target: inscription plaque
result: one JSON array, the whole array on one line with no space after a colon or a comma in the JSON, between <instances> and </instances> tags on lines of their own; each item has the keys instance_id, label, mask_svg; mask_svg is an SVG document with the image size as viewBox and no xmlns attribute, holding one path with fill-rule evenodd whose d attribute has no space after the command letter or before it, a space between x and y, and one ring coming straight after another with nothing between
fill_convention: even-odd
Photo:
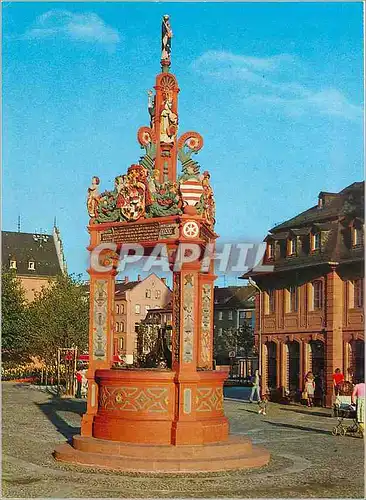
<instances>
[{"instance_id":1,"label":"inscription plaque","mask_svg":"<svg viewBox=\"0 0 366 500\"><path fill-rule=\"evenodd\" d=\"M178 224L166 224L152 223L150 224L141 224L131 225L109 229L100 233L100 238L101 242L128 243L135 243L151 241L158 241L162 239L178 238Z\"/></svg>"}]
</instances>

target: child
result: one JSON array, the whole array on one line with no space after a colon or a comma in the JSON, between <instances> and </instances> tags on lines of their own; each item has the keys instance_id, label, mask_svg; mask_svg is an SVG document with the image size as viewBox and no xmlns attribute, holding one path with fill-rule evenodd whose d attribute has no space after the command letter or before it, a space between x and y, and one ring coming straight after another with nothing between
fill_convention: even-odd
<instances>
[{"instance_id":1,"label":"child","mask_svg":"<svg viewBox=\"0 0 366 500\"><path fill-rule=\"evenodd\" d=\"M268 404L268 396L265 394L264 394L259 402L258 401L259 409L258 414L266 415L266 412Z\"/></svg>"}]
</instances>

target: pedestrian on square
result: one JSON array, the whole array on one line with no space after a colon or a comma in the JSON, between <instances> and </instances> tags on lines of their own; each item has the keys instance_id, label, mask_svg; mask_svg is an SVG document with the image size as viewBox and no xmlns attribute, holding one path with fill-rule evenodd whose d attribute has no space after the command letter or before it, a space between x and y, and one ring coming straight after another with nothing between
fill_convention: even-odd
<instances>
[{"instance_id":1,"label":"pedestrian on square","mask_svg":"<svg viewBox=\"0 0 366 500\"><path fill-rule=\"evenodd\" d=\"M352 398L352 403L356 403L357 419L362 434L364 434L365 416L365 386L364 379L360 379L353 389Z\"/></svg>"},{"instance_id":2,"label":"pedestrian on square","mask_svg":"<svg viewBox=\"0 0 366 500\"><path fill-rule=\"evenodd\" d=\"M259 409L258 414L266 415L266 413L268 405L268 396L265 394L263 394L261 399L258 404L259 404Z\"/></svg>"},{"instance_id":3,"label":"pedestrian on square","mask_svg":"<svg viewBox=\"0 0 366 500\"><path fill-rule=\"evenodd\" d=\"M77 388L75 396L77 398L81 398L81 394L82 382L83 377L80 369L78 369L75 374L75 376L77 384Z\"/></svg>"},{"instance_id":4,"label":"pedestrian on square","mask_svg":"<svg viewBox=\"0 0 366 500\"><path fill-rule=\"evenodd\" d=\"M304 391L306 392L307 396L307 406L312 408L313 404L315 388L315 385L313 373L310 371L306 374L305 380L305 384Z\"/></svg>"},{"instance_id":5,"label":"pedestrian on square","mask_svg":"<svg viewBox=\"0 0 366 500\"><path fill-rule=\"evenodd\" d=\"M88 387L88 381L86 375L86 371L87 371L84 367L81 371L82 377L81 396L82 398L86 398L87 397Z\"/></svg>"},{"instance_id":6,"label":"pedestrian on square","mask_svg":"<svg viewBox=\"0 0 366 500\"><path fill-rule=\"evenodd\" d=\"M255 372L254 376L252 379L253 384L249 400L250 403L253 403L253 399L255 392L257 395L257 399L258 403L261 399L260 392L260 378L259 371L258 368Z\"/></svg>"},{"instance_id":7,"label":"pedestrian on square","mask_svg":"<svg viewBox=\"0 0 366 500\"><path fill-rule=\"evenodd\" d=\"M339 393L339 388L340 384L344 381L344 376L340 369L341 368L337 368L334 373L332 377L333 378L333 382L335 394L337 396Z\"/></svg>"}]
</instances>

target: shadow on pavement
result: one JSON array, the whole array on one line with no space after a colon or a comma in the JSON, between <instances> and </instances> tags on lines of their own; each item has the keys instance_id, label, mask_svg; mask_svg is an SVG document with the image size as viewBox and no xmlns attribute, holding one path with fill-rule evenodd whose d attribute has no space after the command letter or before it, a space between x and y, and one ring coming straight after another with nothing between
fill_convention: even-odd
<instances>
[{"instance_id":1,"label":"shadow on pavement","mask_svg":"<svg viewBox=\"0 0 366 500\"><path fill-rule=\"evenodd\" d=\"M73 436L80 433L80 426L76 427L70 424L63 418L59 414L59 412L65 412L74 413L82 416L86 411L86 401L75 400L71 399L62 399L56 396L45 403L35 403L55 427L68 441L71 441Z\"/></svg>"},{"instance_id":2,"label":"shadow on pavement","mask_svg":"<svg viewBox=\"0 0 366 500\"><path fill-rule=\"evenodd\" d=\"M253 413L257 414L258 413L258 409L252 409L240 408L239 411L245 411L251 413Z\"/></svg>"},{"instance_id":3,"label":"shadow on pavement","mask_svg":"<svg viewBox=\"0 0 366 500\"><path fill-rule=\"evenodd\" d=\"M327 417L332 417L332 415L331 413L327 413L324 411L315 411L307 410L299 408L293 408L283 407L285 408L280 408L280 410L285 411L289 411L302 414L318 416Z\"/></svg>"},{"instance_id":4,"label":"shadow on pavement","mask_svg":"<svg viewBox=\"0 0 366 500\"><path fill-rule=\"evenodd\" d=\"M272 425L272 426L281 427L292 429L304 430L304 431L317 433L320 434L331 435L331 432L329 431L318 429L314 429L310 427L307 427L289 424L279 423L273 422L266 420L265 421L266 423Z\"/></svg>"}]
</instances>

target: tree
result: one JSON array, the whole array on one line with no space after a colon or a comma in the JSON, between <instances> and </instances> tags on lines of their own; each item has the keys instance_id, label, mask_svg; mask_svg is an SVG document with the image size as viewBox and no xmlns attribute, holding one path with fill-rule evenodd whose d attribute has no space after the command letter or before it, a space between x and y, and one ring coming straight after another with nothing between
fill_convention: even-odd
<instances>
[{"instance_id":1,"label":"tree","mask_svg":"<svg viewBox=\"0 0 366 500\"><path fill-rule=\"evenodd\" d=\"M60 275L49 282L49 286L42 289L37 295L35 299L29 306L29 339L33 347L33 352L49 366L56 366L58 347L64 348L77 346L80 351L88 348L89 302L79 277L65 275Z\"/></svg>"},{"instance_id":2,"label":"tree","mask_svg":"<svg viewBox=\"0 0 366 500\"><path fill-rule=\"evenodd\" d=\"M250 355L254 346L254 335L253 328L248 324L246 323L238 328L229 328L224 330L220 333L215 331L214 338L214 356L216 360L227 360L229 356L229 351L234 351L236 356L241 356L246 357Z\"/></svg>"},{"instance_id":3,"label":"tree","mask_svg":"<svg viewBox=\"0 0 366 500\"><path fill-rule=\"evenodd\" d=\"M1 295L2 319L2 353L3 361L11 361L20 362L28 360L29 348L29 344L27 336L28 331L27 312L27 308L24 291L18 279L14 270L3 268L1 282L2 286Z\"/></svg>"}]
</instances>

